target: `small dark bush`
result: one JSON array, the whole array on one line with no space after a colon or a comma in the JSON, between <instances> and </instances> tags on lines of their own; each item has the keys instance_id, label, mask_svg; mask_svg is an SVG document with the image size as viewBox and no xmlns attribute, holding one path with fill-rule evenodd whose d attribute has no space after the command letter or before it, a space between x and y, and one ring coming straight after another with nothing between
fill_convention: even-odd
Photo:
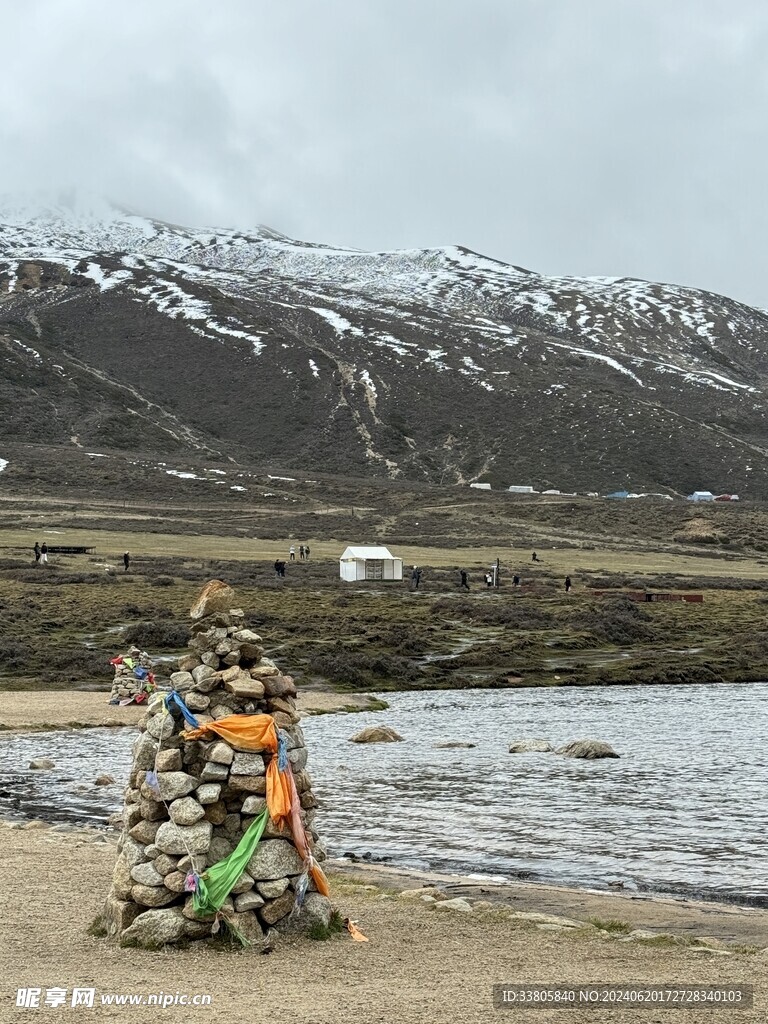
<instances>
[{"instance_id":1,"label":"small dark bush","mask_svg":"<svg viewBox=\"0 0 768 1024\"><path fill-rule=\"evenodd\" d=\"M634 642L653 639L654 634L651 617L642 605L632 601L628 598L618 595L603 600L598 604L586 606L578 610L570 622L578 629L589 632L603 642L618 645L627 645Z\"/></svg>"},{"instance_id":2,"label":"small dark bush","mask_svg":"<svg viewBox=\"0 0 768 1024\"><path fill-rule=\"evenodd\" d=\"M165 648L174 649L185 647L189 640L190 631L188 625L184 622L154 622L148 621L133 624L124 628L122 632L122 639L125 644L134 644L143 649L160 649Z\"/></svg>"},{"instance_id":3,"label":"small dark bush","mask_svg":"<svg viewBox=\"0 0 768 1024\"><path fill-rule=\"evenodd\" d=\"M23 669L27 664L32 654L32 648L28 645L12 639L3 639L0 643L0 664L7 669Z\"/></svg>"},{"instance_id":4,"label":"small dark bush","mask_svg":"<svg viewBox=\"0 0 768 1024\"><path fill-rule=\"evenodd\" d=\"M389 683L413 682L421 678L421 671L407 659L389 656L371 656L361 653L341 651L331 651L316 656L310 660L308 668L311 673L322 676L331 682L355 688L387 689Z\"/></svg>"},{"instance_id":5,"label":"small dark bush","mask_svg":"<svg viewBox=\"0 0 768 1024\"><path fill-rule=\"evenodd\" d=\"M525 600L511 599L506 601L494 598L475 601L464 599L440 598L433 602L431 609L432 614L490 625L497 625L520 630L535 630L552 628L555 621L553 614L546 608Z\"/></svg>"},{"instance_id":6,"label":"small dark bush","mask_svg":"<svg viewBox=\"0 0 768 1024\"><path fill-rule=\"evenodd\" d=\"M155 587L168 587L174 585L174 580L171 576L160 575L149 580L149 585Z\"/></svg>"}]
</instances>

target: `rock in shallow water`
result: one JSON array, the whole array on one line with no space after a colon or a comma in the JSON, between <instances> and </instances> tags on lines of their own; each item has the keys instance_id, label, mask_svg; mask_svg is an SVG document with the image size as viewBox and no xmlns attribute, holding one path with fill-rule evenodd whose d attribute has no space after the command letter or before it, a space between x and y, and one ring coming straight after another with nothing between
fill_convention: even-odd
<instances>
[{"instance_id":1,"label":"rock in shallow water","mask_svg":"<svg viewBox=\"0 0 768 1024\"><path fill-rule=\"evenodd\" d=\"M384 726L372 726L364 729L351 738L349 742L362 743L391 742L403 741L403 737L397 733L394 729Z\"/></svg>"},{"instance_id":2,"label":"rock in shallow water","mask_svg":"<svg viewBox=\"0 0 768 1024\"><path fill-rule=\"evenodd\" d=\"M509 753L544 752L551 752L555 749L548 740L539 738L532 738L528 739L522 739L513 741L509 747Z\"/></svg>"},{"instance_id":3,"label":"rock in shallow water","mask_svg":"<svg viewBox=\"0 0 768 1024\"><path fill-rule=\"evenodd\" d=\"M590 739L573 741L559 748L554 752L559 755L570 758L587 759L616 758L621 757L610 745L604 742Z\"/></svg>"}]
</instances>

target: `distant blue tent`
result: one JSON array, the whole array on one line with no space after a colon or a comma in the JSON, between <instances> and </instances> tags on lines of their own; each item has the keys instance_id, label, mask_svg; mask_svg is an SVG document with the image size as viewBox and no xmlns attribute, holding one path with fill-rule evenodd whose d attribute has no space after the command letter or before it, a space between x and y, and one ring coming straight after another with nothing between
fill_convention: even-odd
<instances>
[{"instance_id":1,"label":"distant blue tent","mask_svg":"<svg viewBox=\"0 0 768 1024\"><path fill-rule=\"evenodd\" d=\"M624 499L628 498L629 493L626 489L621 491L617 491L606 495L607 498L614 499Z\"/></svg>"}]
</instances>

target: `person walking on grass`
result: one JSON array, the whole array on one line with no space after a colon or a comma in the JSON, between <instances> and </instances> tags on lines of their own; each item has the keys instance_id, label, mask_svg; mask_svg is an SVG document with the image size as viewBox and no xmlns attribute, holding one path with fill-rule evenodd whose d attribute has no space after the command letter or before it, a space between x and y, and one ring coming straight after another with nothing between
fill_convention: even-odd
<instances>
[{"instance_id":1,"label":"person walking on grass","mask_svg":"<svg viewBox=\"0 0 768 1024\"><path fill-rule=\"evenodd\" d=\"M411 574L411 584L413 590L418 590L421 578L422 572L418 566L414 565Z\"/></svg>"},{"instance_id":2,"label":"person walking on grass","mask_svg":"<svg viewBox=\"0 0 768 1024\"><path fill-rule=\"evenodd\" d=\"M46 542L43 542L40 551L40 562L44 564L48 564L48 547Z\"/></svg>"},{"instance_id":3,"label":"person walking on grass","mask_svg":"<svg viewBox=\"0 0 768 1024\"><path fill-rule=\"evenodd\" d=\"M565 581L565 585L564 583L566 595L569 594L572 586L572 582L570 576L566 576Z\"/></svg>"},{"instance_id":4,"label":"person walking on grass","mask_svg":"<svg viewBox=\"0 0 768 1024\"><path fill-rule=\"evenodd\" d=\"M128 572L130 563L130 556L128 551L123 553L124 572Z\"/></svg>"},{"instance_id":5,"label":"person walking on grass","mask_svg":"<svg viewBox=\"0 0 768 1024\"><path fill-rule=\"evenodd\" d=\"M38 563L41 557L41 549L39 544L40 543L36 541L34 546L35 562Z\"/></svg>"},{"instance_id":6,"label":"person walking on grass","mask_svg":"<svg viewBox=\"0 0 768 1024\"><path fill-rule=\"evenodd\" d=\"M468 590L470 589L468 582L468 575L465 569L460 569L460 588Z\"/></svg>"}]
</instances>

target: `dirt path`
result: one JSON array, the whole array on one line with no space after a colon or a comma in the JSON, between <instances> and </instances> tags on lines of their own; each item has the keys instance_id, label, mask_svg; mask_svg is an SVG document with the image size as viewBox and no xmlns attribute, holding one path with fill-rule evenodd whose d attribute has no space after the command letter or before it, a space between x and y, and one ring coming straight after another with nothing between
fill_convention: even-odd
<instances>
[{"instance_id":1,"label":"dirt path","mask_svg":"<svg viewBox=\"0 0 768 1024\"><path fill-rule=\"evenodd\" d=\"M72 727L111 727L135 725L145 710L138 705L114 706L107 704L108 694L103 692L29 691L0 691L0 731L18 731ZM334 712L344 709L366 709L370 701L368 695L340 694L319 690L300 693L297 704L299 711L305 714Z\"/></svg>"},{"instance_id":2,"label":"dirt path","mask_svg":"<svg viewBox=\"0 0 768 1024\"><path fill-rule=\"evenodd\" d=\"M23 1020L25 1011L15 1007L17 989L24 988L66 989L69 1002L73 988L95 989L94 1008L48 1010L52 1019L147 1022L213 1019L239 1024L474 1024L520 1017L494 1012L491 1000L492 983L649 983L728 984L754 980L759 984L754 1009L727 1016L735 1023L764 1024L768 1008L762 955L715 953L675 946L656 948L591 931L550 931L510 917L507 911L474 909L471 913L438 912L417 900L407 900L337 878L331 881L340 911L356 920L370 942L357 944L345 935L321 943L302 939L280 941L269 957L251 951L215 952L203 946L154 952L118 948L86 933L108 890L115 856L114 843L87 831L66 832L49 829L14 829L0 822L0 884L7 896L0 922L0 1021ZM713 1024L718 1011L573 1011L566 1020L578 1024L599 1020L608 1024ZM104 1006L102 995L150 993L211 995L211 1007ZM534 1024L566 1021L561 1011L536 1013Z\"/></svg>"}]
</instances>

